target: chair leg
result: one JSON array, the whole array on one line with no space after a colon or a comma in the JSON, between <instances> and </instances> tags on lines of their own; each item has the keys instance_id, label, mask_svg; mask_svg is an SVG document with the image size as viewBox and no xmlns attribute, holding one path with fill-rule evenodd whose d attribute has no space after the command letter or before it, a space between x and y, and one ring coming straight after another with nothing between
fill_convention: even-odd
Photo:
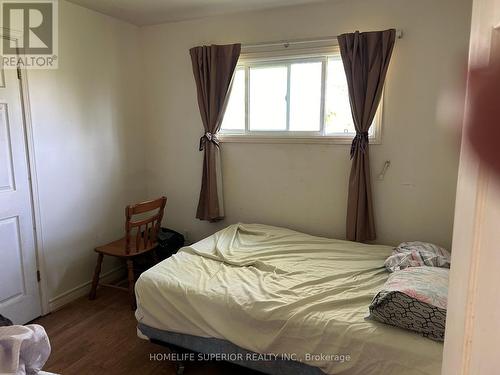
<instances>
[{"instance_id":1,"label":"chair leg","mask_svg":"<svg viewBox=\"0 0 500 375\"><path fill-rule=\"evenodd\" d=\"M89 295L89 300L94 300L96 297L96 293L99 282L100 273L101 271L101 267L104 255L100 253L99 252L96 265L93 278L92 285Z\"/></svg>"},{"instance_id":2,"label":"chair leg","mask_svg":"<svg viewBox=\"0 0 500 375\"><path fill-rule=\"evenodd\" d=\"M152 251L152 255L153 261L155 265L159 262L158 253L157 255L157 250L155 249L153 250Z\"/></svg>"},{"instance_id":3,"label":"chair leg","mask_svg":"<svg viewBox=\"0 0 500 375\"><path fill-rule=\"evenodd\" d=\"M131 306L132 310L136 310L136 303L134 287L135 285L135 280L133 266L133 261L130 259L127 260L128 276L128 280L129 286L128 286L130 298Z\"/></svg>"}]
</instances>

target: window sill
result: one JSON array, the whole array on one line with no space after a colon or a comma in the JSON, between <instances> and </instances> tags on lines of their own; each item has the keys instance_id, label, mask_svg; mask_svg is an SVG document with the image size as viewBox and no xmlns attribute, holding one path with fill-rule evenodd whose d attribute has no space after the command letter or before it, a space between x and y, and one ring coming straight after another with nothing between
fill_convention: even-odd
<instances>
[{"instance_id":1,"label":"window sill","mask_svg":"<svg viewBox=\"0 0 500 375\"><path fill-rule=\"evenodd\" d=\"M250 135L230 134L223 134L219 133L217 136L218 140L223 143L260 143L275 144L279 143L288 144L330 144L349 145L352 143L353 137L323 136L272 136ZM374 145L381 144L381 140L374 137L370 139L370 145Z\"/></svg>"}]
</instances>

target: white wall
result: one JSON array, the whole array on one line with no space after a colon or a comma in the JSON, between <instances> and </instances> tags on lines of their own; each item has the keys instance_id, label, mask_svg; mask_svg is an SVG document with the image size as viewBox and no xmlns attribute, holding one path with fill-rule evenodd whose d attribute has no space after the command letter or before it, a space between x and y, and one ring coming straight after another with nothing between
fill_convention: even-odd
<instances>
[{"instance_id":1,"label":"white wall","mask_svg":"<svg viewBox=\"0 0 500 375\"><path fill-rule=\"evenodd\" d=\"M50 298L53 305L59 305L58 298L76 287L78 293L88 290L87 282L91 280L96 258L93 247L120 237L123 233L125 204L144 199L145 188L143 178L144 155L141 134L140 95L138 41L138 31L136 27L64 1L59 1L59 50L60 54L59 69L51 71L30 71L28 76L33 120L36 165L39 188L42 238L47 271L46 275ZM104 273L120 264L108 258L103 267Z\"/></svg>"},{"instance_id":2,"label":"white wall","mask_svg":"<svg viewBox=\"0 0 500 375\"><path fill-rule=\"evenodd\" d=\"M320 4L214 17L197 20L140 28L145 67L143 76L146 90L145 121L148 133L147 160L147 181L149 195L167 194L169 198L166 215L168 225L182 231L189 231L193 241L233 222L257 222L285 226L314 234L343 238L345 234L345 220L348 176L350 165L347 145L247 144L227 143L223 145L223 167L226 220L218 224L199 222L195 216L201 177L202 155L196 148L202 129L188 49L199 44L238 42L247 43L287 39L328 36L356 30L374 30L395 27L404 31L404 39L397 41L387 79L383 126L383 144L371 146L373 177L377 175L385 160L393 162L384 182L372 181L379 243L393 244L406 240L425 240L450 248L459 150L459 143L436 119L438 98L445 88L452 85L462 72L467 51L471 8L471 0L346 0Z\"/></svg>"}]
</instances>

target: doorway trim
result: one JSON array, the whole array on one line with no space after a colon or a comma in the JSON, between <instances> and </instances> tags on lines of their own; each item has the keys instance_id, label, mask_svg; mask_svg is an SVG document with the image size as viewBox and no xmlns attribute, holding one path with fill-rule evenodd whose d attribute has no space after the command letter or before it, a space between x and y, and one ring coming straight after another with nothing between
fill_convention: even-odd
<instances>
[{"instance_id":1,"label":"doorway trim","mask_svg":"<svg viewBox=\"0 0 500 375\"><path fill-rule=\"evenodd\" d=\"M28 165L30 178L33 218L34 222L33 227L38 270L40 276L39 281L40 298L42 315L46 315L50 312L49 305L49 297L45 256L43 242L41 213L38 184L38 179L36 169L36 164L34 135L29 94L28 77L27 68L20 68L20 79L22 103L24 119L26 141L28 161Z\"/></svg>"}]
</instances>

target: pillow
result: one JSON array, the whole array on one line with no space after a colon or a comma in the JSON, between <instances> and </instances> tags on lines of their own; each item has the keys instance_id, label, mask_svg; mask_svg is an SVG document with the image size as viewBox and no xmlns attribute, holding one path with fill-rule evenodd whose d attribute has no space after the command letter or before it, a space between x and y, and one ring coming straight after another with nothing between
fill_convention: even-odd
<instances>
[{"instance_id":1,"label":"pillow","mask_svg":"<svg viewBox=\"0 0 500 375\"><path fill-rule=\"evenodd\" d=\"M369 308L370 313L369 318L387 324L417 332L428 338L442 342L444 338L446 317L449 269L443 268L429 267L423 266L421 267L409 268L391 274L383 288L373 299Z\"/></svg>"},{"instance_id":2,"label":"pillow","mask_svg":"<svg viewBox=\"0 0 500 375\"><path fill-rule=\"evenodd\" d=\"M428 266L450 268L451 260L451 254L445 249L436 245L418 241L412 242L404 242L394 249L392 254L385 262L385 267L391 272L404 269L410 267Z\"/></svg>"}]
</instances>

